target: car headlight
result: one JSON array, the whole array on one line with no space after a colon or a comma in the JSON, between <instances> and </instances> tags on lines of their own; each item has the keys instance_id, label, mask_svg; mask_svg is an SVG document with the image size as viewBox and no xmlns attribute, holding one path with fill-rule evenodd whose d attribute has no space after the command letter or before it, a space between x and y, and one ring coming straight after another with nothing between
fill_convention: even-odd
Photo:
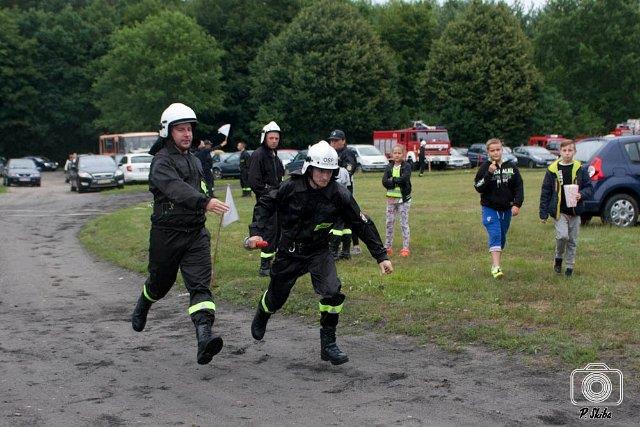
<instances>
[{"instance_id":1,"label":"car headlight","mask_svg":"<svg viewBox=\"0 0 640 427\"><path fill-rule=\"evenodd\" d=\"M92 175L86 172L80 171L82 172L78 172L78 176L82 178L92 178Z\"/></svg>"},{"instance_id":2,"label":"car headlight","mask_svg":"<svg viewBox=\"0 0 640 427\"><path fill-rule=\"evenodd\" d=\"M125 173L120 169L118 169L117 171L116 169L115 176L121 176Z\"/></svg>"}]
</instances>

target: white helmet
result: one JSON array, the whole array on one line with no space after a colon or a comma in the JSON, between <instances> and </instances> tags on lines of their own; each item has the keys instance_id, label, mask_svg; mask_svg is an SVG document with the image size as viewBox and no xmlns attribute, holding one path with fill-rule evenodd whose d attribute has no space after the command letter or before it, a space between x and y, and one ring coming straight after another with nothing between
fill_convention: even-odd
<instances>
[{"instance_id":1,"label":"white helmet","mask_svg":"<svg viewBox=\"0 0 640 427\"><path fill-rule=\"evenodd\" d=\"M303 175L306 172L309 166L316 167L320 169L336 170L339 168L338 163L338 155L335 149L328 144L325 140L322 140L311 146L308 151L307 157L304 162L301 171Z\"/></svg>"},{"instance_id":2,"label":"white helmet","mask_svg":"<svg viewBox=\"0 0 640 427\"><path fill-rule=\"evenodd\" d=\"M261 145L264 141L266 134L270 132L276 132L280 133L281 131L280 127L278 125L275 121L272 121L263 127L261 134L260 143Z\"/></svg>"},{"instance_id":3,"label":"white helmet","mask_svg":"<svg viewBox=\"0 0 640 427\"><path fill-rule=\"evenodd\" d=\"M426 142L423 138L420 142L420 145L421 147L426 146Z\"/></svg>"},{"instance_id":4,"label":"white helmet","mask_svg":"<svg viewBox=\"0 0 640 427\"><path fill-rule=\"evenodd\" d=\"M197 123L197 118L195 112L189 107L181 103L174 103L165 109L161 116L161 128L158 135L163 138L169 137L169 132L170 126L182 123Z\"/></svg>"}]
</instances>

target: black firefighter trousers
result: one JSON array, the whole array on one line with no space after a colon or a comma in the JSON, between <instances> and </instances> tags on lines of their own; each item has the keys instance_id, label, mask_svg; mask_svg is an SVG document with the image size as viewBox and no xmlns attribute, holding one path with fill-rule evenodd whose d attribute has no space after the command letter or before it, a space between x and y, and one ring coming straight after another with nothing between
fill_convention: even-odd
<instances>
[{"instance_id":1,"label":"black firefighter trousers","mask_svg":"<svg viewBox=\"0 0 640 427\"><path fill-rule=\"evenodd\" d=\"M194 324L207 323L213 323L215 307L209 285L211 280L212 267L210 243L210 234L205 227L188 230L180 230L156 227L152 226L150 234L149 259L148 269L149 275L144 287L143 294L149 301L154 302L164 297L169 291L175 282L179 268L186 288L190 294L190 305L188 311Z\"/></svg>"},{"instance_id":2,"label":"black firefighter trousers","mask_svg":"<svg viewBox=\"0 0 640 427\"><path fill-rule=\"evenodd\" d=\"M260 302L263 312L273 313L282 307L288 298L291 290L299 277L309 272L314 290L321 298L319 303L320 323L322 327L336 327L338 322L339 314L342 310L345 295L341 293L341 283L338 277L334 260L327 246L306 252L294 245L290 248L279 248L272 265L270 275L271 279L268 289L264 294Z\"/></svg>"}]
</instances>

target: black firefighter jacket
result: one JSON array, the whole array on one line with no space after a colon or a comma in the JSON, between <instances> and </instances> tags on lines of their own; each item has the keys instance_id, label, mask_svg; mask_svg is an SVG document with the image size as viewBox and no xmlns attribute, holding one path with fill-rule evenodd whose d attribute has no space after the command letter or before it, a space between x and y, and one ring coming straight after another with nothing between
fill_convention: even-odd
<instances>
[{"instance_id":1,"label":"black firefighter jacket","mask_svg":"<svg viewBox=\"0 0 640 427\"><path fill-rule=\"evenodd\" d=\"M357 165L357 161L355 153L350 149L345 146L338 154L338 165L346 169L351 177L356 171Z\"/></svg>"},{"instance_id":2,"label":"black firefighter jacket","mask_svg":"<svg viewBox=\"0 0 640 427\"><path fill-rule=\"evenodd\" d=\"M263 144L252 153L249 162L249 172L248 177L249 185L258 198L272 189L278 188L284 175L284 168L277 154L277 150L271 150Z\"/></svg>"},{"instance_id":3,"label":"black firefighter jacket","mask_svg":"<svg viewBox=\"0 0 640 427\"><path fill-rule=\"evenodd\" d=\"M515 164L511 162L503 162L492 174L487 171L492 161L488 160L480 166L475 178L474 184L475 188L481 195L481 205L500 211L509 210L513 206L521 207L524 200L524 195L523 182L519 170Z\"/></svg>"},{"instance_id":4,"label":"black firefighter jacket","mask_svg":"<svg viewBox=\"0 0 640 427\"><path fill-rule=\"evenodd\" d=\"M150 190L154 196L154 204L153 213L151 217L152 225L158 227L174 229L195 229L203 226L206 220L205 208L210 199L201 190L201 182L203 178L203 171L199 160L189 151L183 154L178 150L172 141L168 141L154 156L150 166L149 185Z\"/></svg>"},{"instance_id":5,"label":"black firefighter jacket","mask_svg":"<svg viewBox=\"0 0 640 427\"><path fill-rule=\"evenodd\" d=\"M371 254L378 263L388 258L375 225L372 220L362 213L356 201L347 189L333 180L324 189L314 189L309 186L307 176L295 175L282 184L279 189L271 191L259 199L254 209L254 222L249 226L251 235L263 236L273 215L277 210L279 230L281 234L280 247L286 248L293 244L301 244L303 248L328 248L329 232L336 221L341 217L367 246Z\"/></svg>"}]
</instances>

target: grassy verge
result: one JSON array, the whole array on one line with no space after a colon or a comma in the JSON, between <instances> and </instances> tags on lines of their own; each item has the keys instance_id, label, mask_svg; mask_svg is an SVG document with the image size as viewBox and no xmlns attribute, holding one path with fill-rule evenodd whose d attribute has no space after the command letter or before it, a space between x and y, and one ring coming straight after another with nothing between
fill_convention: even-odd
<instances>
[{"instance_id":1,"label":"grassy verge","mask_svg":"<svg viewBox=\"0 0 640 427\"><path fill-rule=\"evenodd\" d=\"M7 188L3 185L0 185L0 194L6 193L7 192Z\"/></svg>"},{"instance_id":2,"label":"grassy verge","mask_svg":"<svg viewBox=\"0 0 640 427\"><path fill-rule=\"evenodd\" d=\"M525 203L520 216L514 217L503 262L506 278L498 283L490 277L485 231L480 222L479 198L472 185L474 171L437 172L412 179L414 197L410 215L411 229L411 258L392 258L396 270L392 276L380 277L374 260L366 253L347 262L339 262L338 269L347 298L342 324L352 331L370 329L411 335L453 349L464 343L480 343L486 346L534 355L537 360L551 364L562 361L574 367L598 359L636 370L640 367L640 331L636 323L640 313L637 262L640 245L640 227L620 229L602 225L596 218L591 225L581 228L574 278L568 279L552 271L554 243L553 223L541 224L537 218L539 192L543 171L525 171ZM237 181L222 181L221 184L232 183L241 220L222 230L217 269L216 297L253 307L268 281L257 277L258 253L246 251L240 246L252 214L253 199L240 198ZM91 221L81 232L81 240L95 253L117 264L141 272L146 268L150 208L135 206ZM384 230L384 192L380 183L381 174L359 174L356 178L356 197L364 211L371 215L380 231ZM316 319L317 302L307 274L299 281L283 311ZM215 237L218 218L211 216L207 224ZM396 226L395 246L397 254L401 241L400 229Z\"/></svg>"}]
</instances>

